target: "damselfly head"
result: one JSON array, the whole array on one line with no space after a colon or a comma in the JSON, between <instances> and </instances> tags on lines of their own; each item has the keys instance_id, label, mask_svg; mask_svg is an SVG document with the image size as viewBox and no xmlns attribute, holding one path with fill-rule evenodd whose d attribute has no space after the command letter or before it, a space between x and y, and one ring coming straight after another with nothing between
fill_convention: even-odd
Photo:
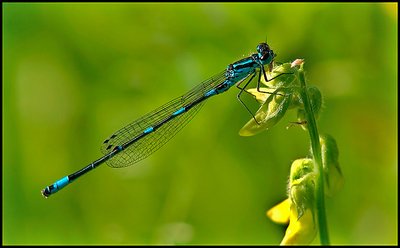
<instances>
[{"instance_id":1,"label":"damselfly head","mask_svg":"<svg viewBox=\"0 0 400 248\"><path fill-rule=\"evenodd\" d=\"M261 60L268 60L268 59L272 60L275 56L273 52L270 48L267 43L260 43L257 47L257 51L259 55Z\"/></svg>"}]
</instances>

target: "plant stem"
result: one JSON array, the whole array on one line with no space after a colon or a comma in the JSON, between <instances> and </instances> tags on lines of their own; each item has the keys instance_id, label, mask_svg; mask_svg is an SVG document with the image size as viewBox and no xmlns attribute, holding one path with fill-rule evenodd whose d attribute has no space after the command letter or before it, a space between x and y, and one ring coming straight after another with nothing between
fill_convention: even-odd
<instances>
[{"instance_id":1,"label":"plant stem","mask_svg":"<svg viewBox=\"0 0 400 248\"><path fill-rule=\"evenodd\" d=\"M322 161L321 150L319 135L314 115L313 107L307 92L307 88L304 75L303 64L301 64L298 71L298 75L301 86L300 94L303 102L306 115L307 124L307 128L309 132L311 143L312 153L315 164L315 170L317 175L316 192L316 210L319 230L320 236L320 241L322 245L329 245L329 239L326 216L324 198L324 173Z\"/></svg>"}]
</instances>

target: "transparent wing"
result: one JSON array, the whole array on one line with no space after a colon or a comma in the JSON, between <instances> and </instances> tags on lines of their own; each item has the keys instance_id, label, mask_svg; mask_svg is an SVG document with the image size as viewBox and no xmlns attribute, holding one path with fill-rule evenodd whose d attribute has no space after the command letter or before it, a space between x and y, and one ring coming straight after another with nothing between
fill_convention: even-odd
<instances>
[{"instance_id":1,"label":"transparent wing","mask_svg":"<svg viewBox=\"0 0 400 248\"><path fill-rule=\"evenodd\" d=\"M224 71L198 85L184 95L169 102L140 118L116 132L103 142L101 148L102 154L108 154L116 147L124 144L142 134L146 129L164 121L179 109L203 97L205 93L214 88L225 80L225 71ZM124 167L129 166L147 157L164 145L190 121L200 109L204 102L202 101L188 110L188 111L166 122L160 127L142 138L138 140L106 162L111 167Z\"/></svg>"}]
</instances>

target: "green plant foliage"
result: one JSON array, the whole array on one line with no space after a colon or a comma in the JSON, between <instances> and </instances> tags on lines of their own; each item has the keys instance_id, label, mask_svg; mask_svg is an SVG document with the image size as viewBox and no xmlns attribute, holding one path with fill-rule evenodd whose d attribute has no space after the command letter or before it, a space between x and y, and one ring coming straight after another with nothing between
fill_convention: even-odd
<instances>
[{"instance_id":1,"label":"green plant foliage","mask_svg":"<svg viewBox=\"0 0 400 248\"><path fill-rule=\"evenodd\" d=\"M297 124L286 130L288 124L299 121L296 115L297 102L294 93L284 116L273 128L252 137L242 137L237 133L251 117L235 98L239 91L233 87L227 92L208 100L193 120L165 146L152 156L129 168L117 169L102 166L48 199L43 199L39 191L51 182L88 164L101 156L100 147L106 137L144 114L181 95L208 78L222 71L231 63L251 54L259 43L266 41L277 55L275 62L287 62L299 57L306 60L306 78L324 94L323 103L318 115L318 125L325 132L333 135L340 149L340 169L346 180L343 188L326 201L331 244L341 245L398 244L398 147L397 143L398 39L397 3L12 3L2 3L3 76L2 81L2 147L3 245L81 245L240 244L245 245L278 244L283 236L281 227L265 218L264 211L282 199L287 190L286 184L291 161L307 155L309 144L306 134ZM251 98L254 104L251 112L256 114L259 104ZM271 85L263 85L266 91L274 91ZM286 82L286 75L276 79ZM286 99L276 94L276 99ZM283 86L277 81L275 87Z\"/></svg>"}]
</instances>

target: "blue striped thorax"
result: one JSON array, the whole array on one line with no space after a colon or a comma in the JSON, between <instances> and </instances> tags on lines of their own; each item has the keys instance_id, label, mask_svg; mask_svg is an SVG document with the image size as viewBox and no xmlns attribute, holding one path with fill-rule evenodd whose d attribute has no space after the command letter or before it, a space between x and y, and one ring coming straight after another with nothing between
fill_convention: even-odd
<instances>
[{"instance_id":1,"label":"blue striped thorax","mask_svg":"<svg viewBox=\"0 0 400 248\"><path fill-rule=\"evenodd\" d=\"M266 64L270 64L275 56L273 52L266 43L260 43L257 47L257 53L253 54L249 57L244 58L231 64L227 67L225 75L227 79L227 82L225 82L227 88L231 87L234 84L244 79L250 75L250 74L254 73L256 69ZM227 89L218 90L218 93L225 91Z\"/></svg>"}]
</instances>

